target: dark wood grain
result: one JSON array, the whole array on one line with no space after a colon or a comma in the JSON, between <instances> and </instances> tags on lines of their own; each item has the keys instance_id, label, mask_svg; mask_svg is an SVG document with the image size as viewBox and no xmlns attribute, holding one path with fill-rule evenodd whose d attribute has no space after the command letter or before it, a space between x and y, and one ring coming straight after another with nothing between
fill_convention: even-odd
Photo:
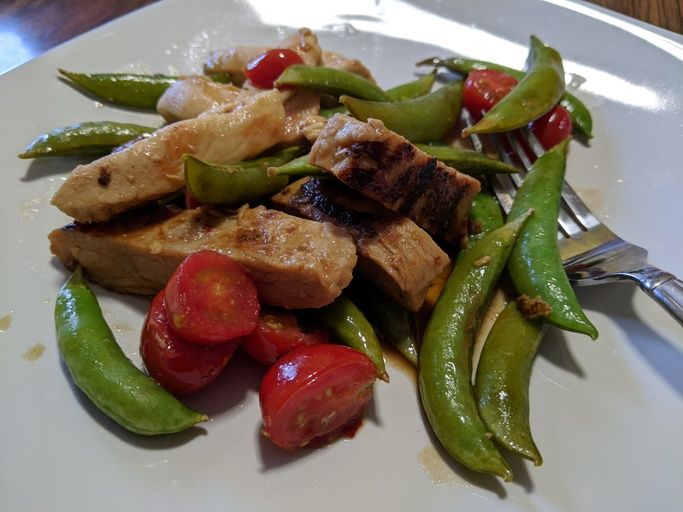
<instances>
[{"instance_id":1,"label":"dark wood grain","mask_svg":"<svg viewBox=\"0 0 683 512\"><path fill-rule=\"evenodd\" d=\"M146 5L153 3L158 0L0 0L0 73L38 55L48 49L115 18ZM675 32L683 34L683 0L591 0L596 4Z\"/></svg>"}]
</instances>

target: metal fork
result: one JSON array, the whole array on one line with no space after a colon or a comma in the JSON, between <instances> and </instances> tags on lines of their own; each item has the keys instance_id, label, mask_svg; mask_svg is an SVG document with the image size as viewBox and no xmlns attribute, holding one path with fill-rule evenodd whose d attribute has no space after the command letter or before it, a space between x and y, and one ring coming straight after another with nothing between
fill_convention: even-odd
<instances>
[{"instance_id":1,"label":"metal fork","mask_svg":"<svg viewBox=\"0 0 683 512\"><path fill-rule=\"evenodd\" d=\"M564 266L570 280L577 286L589 286L627 280L634 281L651 297L683 326L683 282L674 275L647 263L647 250L624 240L616 235L598 220L565 180L562 191L562 204L558 222L558 242ZM522 182L524 174L531 166L532 162L520 141L512 132L489 136L496 151L505 162L521 169L519 175L494 175L490 182L506 214L511 207L515 192ZM544 148L527 127L516 131L537 157L543 154ZM475 150L482 152L484 147L481 137L473 133L470 139ZM473 123L472 115L463 108L463 119L470 127ZM504 147L506 143L512 150L512 154Z\"/></svg>"}]
</instances>

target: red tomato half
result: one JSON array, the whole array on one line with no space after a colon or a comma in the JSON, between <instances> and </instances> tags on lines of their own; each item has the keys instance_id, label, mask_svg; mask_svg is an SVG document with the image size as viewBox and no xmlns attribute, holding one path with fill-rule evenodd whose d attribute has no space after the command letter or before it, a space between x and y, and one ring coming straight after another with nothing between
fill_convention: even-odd
<instances>
[{"instance_id":1,"label":"red tomato half","mask_svg":"<svg viewBox=\"0 0 683 512\"><path fill-rule=\"evenodd\" d=\"M321 330L306 332L299 326L297 319L292 313L270 309L262 309L258 321L256 329L243 339L242 346L247 353L262 364L270 365L283 355L301 346L325 343L329 340L328 334Z\"/></svg>"},{"instance_id":2,"label":"red tomato half","mask_svg":"<svg viewBox=\"0 0 683 512\"><path fill-rule=\"evenodd\" d=\"M286 68L294 64L303 64L303 60L295 51L287 49L272 49L252 59L247 65L245 72L246 77L257 87L264 89L272 88L274 82L282 73Z\"/></svg>"},{"instance_id":3,"label":"red tomato half","mask_svg":"<svg viewBox=\"0 0 683 512\"><path fill-rule=\"evenodd\" d=\"M263 434L279 447L290 451L314 442L329 441L343 434L348 426L359 419L364 408L372 397L376 368L370 359L359 351L344 346L331 344L318 344L298 348L285 355L270 368L262 380L259 393L263 423Z\"/></svg>"},{"instance_id":4,"label":"red tomato half","mask_svg":"<svg viewBox=\"0 0 683 512\"><path fill-rule=\"evenodd\" d=\"M561 142L571 137L573 126L571 116L566 109L558 105L547 113L530 124L530 128L546 150Z\"/></svg>"},{"instance_id":5,"label":"red tomato half","mask_svg":"<svg viewBox=\"0 0 683 512\"><path fill-rule=\"evenodd\" d=\"M480 118L482 110L487 111L492 107L513 89L518 83L517 79L505 73L494 70L476 70L469 73L464 85L462 98L463 104L475 118Z\"/></svg>"},{"instance_id":6,"label":"red tomato half","mask_svg":"<svg viewBox=\"0 0 683 512\"><path fill-rule=\"evenodd\" d=\"M241 267L230 258L215 251L203 250L188 256L179 266L169 280L165 289L165 305L168 312L171 326L178 335L191 342L211 344L224 342L250 333L256 327L260 306L258 300L256 287Z\"/></svg>"},{"instance_id":7,"label":"red tomato half","mask_svg":"<svg viewBox=\"0 0 683 512\"><path fill-rule=\"evenodd\" d=\"M141 338L140 354L149 373L162 387L175 394L185 394L197 391L205 387L219 375L228 363L239 344L239 340L210 346L202 346L185 341L172 330L164 303L164 294L162 290L153 300L144 323Z\"/></svg>"}]
</instances>

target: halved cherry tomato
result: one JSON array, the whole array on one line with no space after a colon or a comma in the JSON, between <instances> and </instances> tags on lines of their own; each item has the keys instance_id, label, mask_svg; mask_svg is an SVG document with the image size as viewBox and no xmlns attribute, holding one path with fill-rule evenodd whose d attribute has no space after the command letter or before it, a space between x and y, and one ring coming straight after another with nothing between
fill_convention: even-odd
<instances>
[{"instance_id":1,"label":"halved cherry tomato","mask_svg":"<svg viewBox=\"0 0 683 512\"><path fill-rule=\"evenodd\" d=\"M183 338L191 342L211 344L220 343L246 335L255 329L260 308L255 285L240 266L227 256L214 251L204 250L188 256L176 270L167 283L164 294L166 307L173 330Z\"/></svg>"},{"instance_id":2,"label":"halved cherry tomato","mask_svg":"<svg viewBox=\"0 0 683 512\"><path fill-rule=\"evenodd\" d=\"M252 59L246 66L245 75L256 87L264 89L272 88L274 82L282 73L286 68L294 64L303 64L303 59L295 51L287 49L272 49Z\"/></svg>"},{"instance_id":3,"label":"halved cherry tomato","mask_svg":"<svg viewBox=\"0 0 683 512\"><path fill-rule=\"evenodd\" d=\"M279 359L266 373L261 383L259 392L263 423L262 433L280 448L291 450L314 443L327 442L348 432L348 427L359 421L363 410L372 397L376 368L370 359L359 351L344 346L331 344L318 344L297 348Z\"/></svg>"},{"instance_id":4,"label":"halved cherry tomato","mask_svg":"<svg viewBox=\"0 0 683 512\"><path fill-rule=\"evenodd\" d=\"M476 119L480 118L482 110L487 111L491 108L514 88L518 83L517 79L505 73L494 70L476 70L469 73L465 81L462 100L464 105Z\"/></svg>"},{"instance_id":5,"label":"halved cherry tomato","mask_svg":"<svg viewBox=\"0 0 683 512\"><path fill-rule=\"evenodd\" d=\"M171 327L164 303L164 291L157 293L151 304L144 323L141 336L140 354L149 373L162 387L174 394L187 394L203 389L219 375L228 363L239 344L239 340L230 341L210 346L202 346L188 342L177 335Z\"/></svg>"},{"instance_id":6,"label":"halved cherry tomato","mask_svg":"<svg viewBox=\"0 0 683 512\"><path fill-rule=\"evenodd\" d=\"M558 105L540 118L532 122L529 127L541 143L545 149L549 149L562 141L571 137L573 126L571 117L568 111L563 107Z\"/></svg>"},{"instance_id":7,"label":"halved cherry tomato","mask_svg":"<svg viewBox=\"0 0 683 512\"><path fill-rule=\"evenodd\" d=\"M244 337L242 344L243 349L251 356L262 364L270 365L285 354L301 346L325 343L329 341L329 336L324 330L315 330L307 332L300 327L296 317L291 313L268 308L261 310L256 329L250 334Z\"/></svg>"}]
</instances>

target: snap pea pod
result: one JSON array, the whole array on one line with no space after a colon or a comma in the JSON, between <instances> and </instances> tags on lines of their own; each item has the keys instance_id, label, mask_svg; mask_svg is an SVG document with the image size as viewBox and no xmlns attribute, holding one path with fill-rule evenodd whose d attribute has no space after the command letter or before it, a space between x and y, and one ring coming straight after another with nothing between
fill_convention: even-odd
<instances>
[{"instance_id":1,"label":"snap pea pod","mask_svg":"<svg viewBox=\"0 0 683 512\"><path fill-rule=\"evenodd\" d=\"M364 282L358 286L357 292L354 297L360 297L359 305L368 312L368 316L379 332L382 339L396 348L413 366L418 367L418 352L415 319L414 314L372 284Z\"/></svg>"},{"instance_id":2,"label":"snap pea pod","mask_svg":"<svg viewBox=\"0 0 683 512\"><path fill-rule=\"evenodd\" d=\"M564 270L559 253L557 241L557 222L560 206L562 184L565 172L568 141L564 141L542 155L532 166L516 195L507 219L513 219L521 215L532 207L536 212L535 217L528 222L510 256L508 270L517 292L532 297L540 297L551 309L551 313L545 319L559 328L585 334L594 339L598 336L597 330L583 312Z\"/></svg>"},{"instance_id":3,"label":"snap pea pod","mask_svg":"<svg viewBox=\"0 0 683 512\"><path fill-rule=\"evenodd\" d=\"M272 175L268 174L268 168L284 164L303 152L303 147L295 146L283 150L275 154L257 159L226 165L215 165L204 162L191 155L184 155L183 159L186 185L191 195L203 204L237 205L258 199L273 194L287 185L288 175Z\"/></svg>"},{"instance_id":4,"label":"snap pea pod","mask_svg":"<svg viewBox=\"0 0 683 512\"><path fill-rule=\"evenodd\" d=\"M474 470L499 476L508 481L512 479L512 472L488 435L488 431L479 416L471 380L473 344L483 313L498 279L505 266L508 255L522 227L531 214L530 212L490 232L468 251L454 268L437 302L424 334L419 359L419 388L424 410L436 435L447 452L466 466Z\"/></svg>"},{"instance_id":5,"label":"snap pea pod","mask_svg":"<svg viewBox=\"0 0 683 512\"><path fill-rule=\"evenodd\" d=\"M485 190L481 190L473 200L468 219L468 245L458 253L458 262L462 259L466 253L472 250L476 243L493 230L499 228L504 224L504 220L502 210L496 198Z\"/></svg>"},{"instance_id":6,"label":"snap pea pod","mask_svg":"<svg viewBox=\"0 0 683 512\"><path fill-rule=\"evenodd\" d=\"M59 72L80 87L106 101L120 105L141 108L155 109L157 102L166 89L181 77L158 74L151 75L124 73L108 73L90 74L78 73L59 69ZM211 80L222 83L226 81L226 76L222 74L210 76Z\"/></svg>"},{"instance_id":7,"label":"snap pea pod","mask_svg":"<svg viewBox=\"0 0 683 512\"><path fill-rule=\"evenodd\" d=\"M381 120L387 128L407 138L412 142L421 142L440 141L455 125L460 115L462 95L462 81L456 81L445 85L431 94L410 100L393 102L377 102L361 100L347 96L343 96L339 99L349 110L353 116L362 121L372 118Z\"/></svg>"},{"instance_id":8,"label":"snap pea pod","mask_svg":"<svg viewBox=\"0 0 683 512\"><path fill-rule=\"evenodd\" d=\"M342 106L337 106L339 107L332 107L324 109L321 109L319 115L327 119L328 119L337 113L348 114L348 110L346 107Z\"/></svg>"},{"instance_id":9,"label":"snap pea pod","mask_svg":"<svg viewBox=\"0 0 683 512\"><path fill-rule=\"evenodd\" d=\"M454 58L440 59L436 57L419 62L417 65L427 65L442 66L452 71L465 75L474 70L490 69L500 71L508 74L519 80L525 77L526 72L505 66L486 61L460 58ZM573 127L581 133L588 139L592 138L592 129L593 121L589 110L581 100L569 92L565 91L561 97L559 104L568 111L572 119Z\"/></svg>"},{"instance_id":10,"label":"snap pea pod","mask_svg":"<svg viewBox=\"0 0 683 512\"><path fill-rule=\"evenodd\" d=\"M386 371L381 345L372 326L362 312L346 295L342 294L331 304L316 311L316 318L331 332L333 339L362 352L368 356L376 366L378 378L389 383L389 377Z\"/></svg>"},{"instance_id":11,"label":"snap pea pod","mask_svg":"<svg viewBox=\"0 0 683 512\"><path fill-rule=\"evenodd\" d=\"M463 130L463 136L468 136L475 133L495 133L509 131L526 125L546 113L558 103L565 89L564 76L564 71L560 54L552 48L543 44L538 38L532 35L528 59L530 69L513 89L487 112L474 126L468 127Z\"/></svg>"},{"instance_id":12,"label":"snap pea pod","mask_svg":"<svg viewBox=\"0 0 683 512\"><path fill-rule=\"evenodd\" d=\"M459 171L472 175L481 175L501 173L517 173L518 169L497 159L492 158L476 151L457 147L443 145L417 144L417 147L431 156L436 158L446 164L455 168Z\"/></svg>"},{"instance_id":13,"label":"snap pea pod","mask_svg":"<svg viewBox=\"0 0 683 512\"><path fill-rule=\"evenodd\" d=\"M434 70L430 73L422 76L413 81L396 86L387 90L386 93L390 101L403 101L420 97L429 94L436 78L436 70Z\"/></svg>"},{"instance_id":14,"label":"snap pea pod","mask_svg":"<svg viewBox=\"0 0 683 512\"><path fill-rule=\"evenodd\" d=\"M475 393L481 418L499 443L515 453L534 462L537 466L542 464L542 457L533 440L529 423L529 386L532 364L545 329L543 321L539 319L526 319L514 301L508 304L498 317L487 337L478 362L475 384Z\"/></svg>"},{"instance_id":15,"label":"snap pea pod","mask_svg":"<svg viewBox=\"0 0 683 512\"><path fill-rule=\"evenodd\" d=\"M102 155L109 153L113 148L137 138L147 135L153 132L155 128L128 123L121 123L110 121L103 121L99 122L83 122L56 129L41 135L31 142L18 157L25 159L56 156Z\"/></svg>"},{"instance_id":16,"label":"snap pea pod","mask_svg":"<svg viewBox=\"0 0 683 512\"><path fill-rule=\"evenodd\" d=\"M346 71L319 66L293 65L287 68L274 83L275 87L292 86L315 90L337 96L346 95L372 101L388 101L388 96L381 88L369 81L359 76Z\"/></svg>"},{"instance_id":17,"label":"snap pea pod","mask_svg":"<svg viewBox=\"0 0 683 512\"><path fill-rule=\"evenodd\" d=\"M308 163L309 154L294 159L284 165L268 167L268 176L314 176L319 177L329 175L320 167Z\"/></svg>"},{"instance_id":18,"label":"snap pea pod","mask_svg":"<svg viewBox=\"0 0 683 512\"><path fill-rule=\"evenodd\" d=\"M153 435L178 432L206 420L206 416L189 409L131 363L119 346L104 319L96 298L78 267L58 293L55 310L55 318L58 347L75 385L84 392L97 407L123 427L138 434Z\"/></svg>"}]
</instances>

